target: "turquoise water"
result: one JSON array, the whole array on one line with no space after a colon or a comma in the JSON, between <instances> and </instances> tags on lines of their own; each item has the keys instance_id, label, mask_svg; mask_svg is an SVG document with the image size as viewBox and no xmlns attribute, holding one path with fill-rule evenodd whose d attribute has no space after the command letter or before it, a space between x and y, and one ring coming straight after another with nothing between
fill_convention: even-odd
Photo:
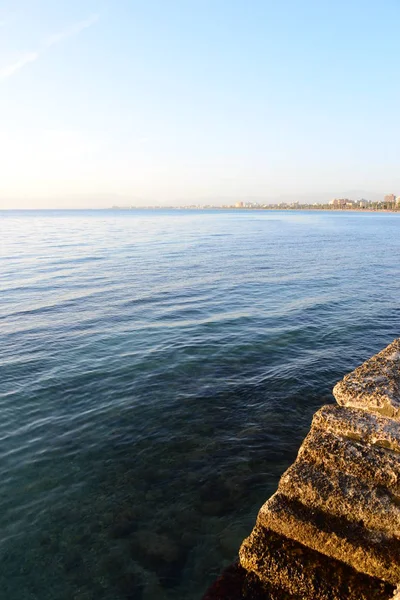
<instances>
[{"instance_id":1,"label":"turquoise water","mask_svg":"<svg viewBox=\"0 0 400 600\"><path fill-rule=\"evenodd\" d=\"M331 388L342 375L400 335L400 214L238 211L121 211L55 212L1 212L0 391L0 591L6 600L141 600L198 599L222 568L232 561L242 539L250 532L260 504L272 493L282 472L292 461L317 407L332 401Z\"/></svg>"}]
</instances>

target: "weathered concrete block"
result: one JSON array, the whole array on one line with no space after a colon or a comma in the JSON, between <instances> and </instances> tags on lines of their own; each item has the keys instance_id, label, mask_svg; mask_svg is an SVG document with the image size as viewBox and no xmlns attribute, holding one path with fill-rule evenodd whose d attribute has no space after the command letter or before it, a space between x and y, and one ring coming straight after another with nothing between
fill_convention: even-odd
<instances>
[{"instance_id":1,"label":"weathered concrete block","mask_svg":"<svg viewBox=\"0 0 400 600\"><path fill-rule=\"evenodd\" d=\"M357 409L349 407L342 407L334 405L326 405L316 412L313 419L313 427L330 432L336 433L344 437L369 444L389 449L394 451L400 453L400 422L393 419L370 413Z\"/></svg>"},{"instance_id":2,"label":"weathered concrete block","mask_svg":"<svg viewBox=\"0 0 400 600\"><path fill-rule=\"evenodd\" d=\"M400 339L396 339L391 344L343 378L333 389L333 393L338 403L344 406L351 406L365 410L376 412L388 417L400 419Z\"/></svg>"},{"instance_id":3,"label":"weathered concrete block","mask_svg":"<svg viewBox=\"0 0 400 600\"><path fill-rule=\"evenodd\" d=\"M276 493L273 497L264 504L259 513L257 523L262 526L303 544L312 549L338 560L351 566L360 572L385 580L396 585L400 580L400 539L389 537L384 533L369 530L357 523L351 523L344 519L335 517L326 512L305 506L299 502L289 498L280 493Z\"/></svg>"},{"instance_id":4,"label":"weathered concrete block","mask_svg":"<svg viewBox=\"0 0 400 600\"><path fill-rule=\"evenodd\" d=\"M295 598L306 600L387 600L394 594L394 586L381 580L358 572L351 567L337 560L332 559L301 544L257 525L250 536L242 544L239 555L241 564L247 571L256 573L260 580L271 586L276 590L278 598L283 598L285 594L290 594Z\"/></svg>"},{"instance_id":5,"label":"weathered concrete block","mask_svg":"<svg viewBox=\"0 0 400 600\"><path fill-rule=\"evenodd\" d=\"M313 426L300 449L297 459L317 465L326 472L338 472L345 473L354 477L359 481L385 488L391 493L400 497L400 453L394 452L378 445L365 444L360 441L343 437L337 433L321 430Z\"/></svg>"},{"instance_id":6,"label":"weathered concrete block","mask_svg":"<svg viewBox=\"0 0 400 600\"><path fill-rule=\"evenodd\" d=\"M365 527L387 533L387 535L400 537L400 503L390 494L386 488L362 481L355 477L342 472L326 471L320 466L299 459L286 472L281 478L278 490L290 498L297 500L306 506L324 511L336 517L341 517L353 523L362 523Z\"/></svg>"}]
</instances>

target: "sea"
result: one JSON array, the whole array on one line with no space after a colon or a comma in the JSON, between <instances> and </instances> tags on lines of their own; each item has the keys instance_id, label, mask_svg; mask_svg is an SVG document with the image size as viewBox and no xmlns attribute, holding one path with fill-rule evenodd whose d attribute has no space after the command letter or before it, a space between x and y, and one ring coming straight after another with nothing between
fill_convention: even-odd
<instances>
[{"instance_id":1,"label":"sea","mask_svg":"<svg viewBox=\"0 0 400 600\"><path fill-rule=\"evenodd\" d=\"M200 600L210 583L236 558L241 541L250 533L261 505L275 491L279 478L294 459L314 413L321 406L335 401L330 390L340 378L400 335L400 214L359 212L235 210L97 210L88 211L0 211L0 597L9 600Z\"/></svg>"}]
</instances>

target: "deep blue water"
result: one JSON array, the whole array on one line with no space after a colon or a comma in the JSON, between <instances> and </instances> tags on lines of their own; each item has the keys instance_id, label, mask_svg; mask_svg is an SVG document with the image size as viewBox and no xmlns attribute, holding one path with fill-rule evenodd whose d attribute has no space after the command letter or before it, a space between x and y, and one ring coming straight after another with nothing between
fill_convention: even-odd
<instances>
[{"instance_id":1,"label":"deep blue water","mask_svg":"<svg viewBox=\"0 0 400 600\"><path fill-rule=\"evenodd\" d=\"M0 591L6 600L142 600L199 599L212 579L233 560L242 539L251 531L259 507L275 488L280 475L294 458L316 408L333 400L330 392L337 379L400 335L400 214L239 211L123 211L53 212L0 212L1 263L0 344Z\"/></svg>"}]
</instances>

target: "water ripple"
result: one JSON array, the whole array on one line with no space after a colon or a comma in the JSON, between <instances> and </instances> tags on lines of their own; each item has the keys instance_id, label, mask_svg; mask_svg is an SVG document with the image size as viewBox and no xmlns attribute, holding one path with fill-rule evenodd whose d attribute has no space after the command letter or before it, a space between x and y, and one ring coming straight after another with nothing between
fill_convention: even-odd
<instances>
[{"instance_id":1,"label":"water ripple","mask_svg":"<svg viewBox=\"0 0 400 600\"><path fill-rule=\"evenodd\" d=\"M98 211L67 212L0 213L3 259L0 264L1 301L0 446L0 585L7 600L131 600L198 599L210 580L233 559L241 540L250 532L259 506L275 488L279 476L292 461L317 407L332 400L331 387L344 374L400 334L399 268L394 258L400 251L400 216L293 213Z\"/></svg>"}]
</instances>

